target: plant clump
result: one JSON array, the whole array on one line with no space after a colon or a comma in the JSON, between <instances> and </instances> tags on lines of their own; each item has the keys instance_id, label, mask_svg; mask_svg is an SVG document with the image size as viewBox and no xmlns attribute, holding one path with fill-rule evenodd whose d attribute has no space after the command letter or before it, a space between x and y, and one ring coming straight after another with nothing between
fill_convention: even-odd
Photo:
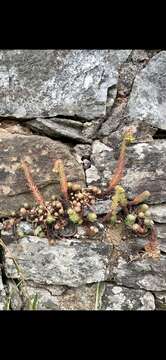
<instances>
[{"instance_id":1,"label":"plant clump","mask_svg":"<svg viewBox=\"0 0 166 360\"><path fill-rule=\"evenodd\" d=\"M60 190L60 196L53 195L49 201L46 201L32 178L30 167L25 160L21 160L22 169L25 175L26 181L36 203L32 208L28 203L24 203L17 212L13 212L10 221L4 221L2 229L13 228L14 231L16 226L20 221L25 220L33 224L34 234L41 237L46 236L52 245L52 238L61 236L61 231L71 225L76 229L78 225L85 225L88 229L87 233L93 236L99 232L97 225L98 218L94 208L95 203L104 196L108 196L110 200L110 208L107 214L101 220L105 225L110 224L115 225L120 223L124 223L127 229L137 235L146 236L150 236L149 242L145 249L150 255L154 257L155 245L157 249L157 235L153 220L149 211L149 207L146 203L151 193L147 190L136 196L131 200L128 200L125 189L119 184L123 177L125 166L125 161L127 146L133 143L134 139L131 128L124 133L120 149L119 158L114 172L112 178L108 183L107 189L103 190L96 186L90 186L84 189L79 183L68 181L65 171L63 160L59 159L54 162L53 166L53 170L59 178Z\"/></svg>"}]
</instances>

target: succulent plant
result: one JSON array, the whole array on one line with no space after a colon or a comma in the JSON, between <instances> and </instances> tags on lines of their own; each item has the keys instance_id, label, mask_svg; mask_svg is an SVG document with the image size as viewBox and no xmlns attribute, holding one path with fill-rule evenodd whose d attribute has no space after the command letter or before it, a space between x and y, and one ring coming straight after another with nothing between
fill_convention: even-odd
<instances>
[{"instance_id":1,"label":"succulent plant","mask_svg":"<svg viewBox=\"0 0 166 360\"><path fill-rule=\"evenodd\" d=\"M145 212L149 209L149 206L146 204L142 204L140 207L140 211Z\"/></svg>"},{"instance_id":2,"label":"succulent plant","mask_svg":"<svg viewBox=\"0 0 166 360\"><path fill-rule=\"evenodd\" d=\"M48 214L46 220L46 221L48 224L52 224L55 220L54 216L53 216L50 214Z\"/></svg>"},{"instance_id":3,"label":"succulent plant","mask_svg":"<svg viewBox=\"0 0 166 360\"><path fill-rule=\"evenodd\" d=\"M67 212L69 216L70 221L74 222L73 223L81 225L83 222L82 218L78 215L74 209L70 208L69 208Z\"/></svg>"},{"instance_id":4,"label":"succulent plant","mask_svg":"<svg viewBox=\"0 0 166 360\"><path fill-rule=\"evenodd\" d=\"M139 212L138 215L139 218L143 219L145 217L145 213L143 212Z\"/></svg>"},{"instance_id":5,"label":"succulent plant","mask_svg":"<svg viewBox=\"0 0 166 360\"><path fill-rule=\"evenodd\" d=\"M134 214L128 214L125 220L125 224L130 227L132 227L132 226L135 222L137 216Z\"/></svg>"},{"instance_id":6,"label":"succulent plant","mask_svg":"<svg viewBox=\"0 0 166 360\"><path fill-rule=\"evenodd\" d=\"M88 212L87 217L90 222L93 222L97 220L97 216L95 212Z\"/></svg>"},{"instance_id":7,"label":"succulent plant","mask_svg":"<svg viewBox=\"0 0 166 360\"><path fill-rule=\"evenodd\" d=\"M34 232L38 236L45 236L53 229L58 231L62 229L71 221L73 224L80 225L84 223L87 225L87 220L91 223L96 223L97 217L92 205L95 205L97 199L103 195L107 195L111 196L111 205L109 210L103 221L108 221L114 224L124 222L135 234L148 234L150 228L155 239L154 223L151 217L148 205L144 203L150 196L150 191L145 191L139 194L129 201L126 195L125 190L119 183L123 177L124 171L127 146L135 140L131 127L124 132L121 144L119 158L112 178L108 183L108 187L105 192L97 186L91 186L87 188L82 188L81 185L75 182L68 182L65 173L63 161L59 159L55 161L53 170L58 174L59 178L61 192L60 196L52 195L50 200L45 201L39 190L35 184L31 174L30 169L26 162L22 159L21 163L28 185L36 202L36 206L30 207L28 203L24 203L17 214L13 211L12 218L14 222L16 217L21 219L25 218L32 223L35 229ZM88 224L89 235L93 236L98 233L98 227ZM50 237L50 244L53 239ZM115 193L112 195L112 190Z\"/></svg>"},{"instance_id":8,"label":"succulent plant","mask_svg":"<svg viewBox=\"0 0 166 360\"><path fill-rule=\"evenodd\" d=\"M148 217L148 219L151 215L151 213L148 209L145 213L145 217Z\"/></svg>"}]
</instances>

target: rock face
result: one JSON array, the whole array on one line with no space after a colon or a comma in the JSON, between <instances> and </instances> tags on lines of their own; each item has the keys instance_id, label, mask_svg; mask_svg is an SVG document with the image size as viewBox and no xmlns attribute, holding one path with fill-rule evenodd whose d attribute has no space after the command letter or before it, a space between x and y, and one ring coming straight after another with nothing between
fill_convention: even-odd
<instances>
[{"instance_id":1,"label":"rock face","mask_svg":"<svg viewBox=\"0 0 166 360\"><path fill-rule=\"evenodd\" d=\"M145 190L149 190L151 193L150 202L154 204L166 202L166 194L165 190L166 186L166 144L165 140L156 140L149 143L138 143L127 148L125 172L124 176L121 182L130 197L134 196ZM93 142L91 159L92 163L91 167L86 172L87 182L90 184L97 182L105 186L111 177L115 168L118 154L114 149L102 143L98 140ZM162 220L158 221L162 223Z\"/></svg>"},{"instance_id":2,"label":"rock face","mask_svg":"<svg viewBox=\"0 0 166 360\"><path fill-rule=\"evenodd\" d=\"M67 289L61 294L57 295L51 290L50 294L50 291L44 288L37 288L30 286L27 287L28 294L30 295L33 300L35 293L37 297L36 311L37 310L90 310L94 310L95 308L96 283L92 285L83 286L73 289Z\"/></svg>"},{"instance_id":3,"label":"rock face","mask_svg":"<svg viewBox=\"0 0 166 360\"><path fill-rule=\"evenodd\" d=\"M119 258L117 266L113 268L113 276L115 281L117 285L130 287L134 289L141 289L155 292L162 291L166 291L166 277L165 279L166 263L165 256L161 256L160 261L156 261L148 259L146 259L139 261L139 260L127 263L123 258Z\"/></svg>"},{"instance_id":4,"label":"rock face","mask_svg":"<svg viewBox=\"0 0 166 360\"><path fill-rule=\"evenodd\" d=\"M166 205L164 204L160 204L162 205L154 205L150 207L151 212L154 220L159 223L164 223L162 224L166 223Z\"/></svg>"},{"instance_id":5,"label":"rock face","mask_svg":"<svg viewBox=\"0 0 166 360\"><path fill-rule=\"evenodd\" d=\"M18 118L53 117L53 116L62 115L72 116L76 115L87 119L91 119L105 115L106 111L107 94L108 88L116 88L118 80L118 68L128 57L132 50L14 50L10 51L4 50L0 52L0 112L1 116L12 116ZM112 105L117 92L113 89L112 96Z\"/></svg>"},{"instance_id":6,"label":"rock face","mask_svg":"<svg viewBox=\"0 0 166 360\"><path fill-rule=\"evenodd\" d=\"M18 263L19 271L10 254L4 246L0 247L0 310L109 310L166 310L166 140L166 51L156 50L109 50L0 50L0 152L1 156L0 169L0 238L7 246ZM34 201L27 185L23 171L20 166L20 159L25 159L30 166L34 181L47 201L51 195L58 195L60 191L58 176L52 171L54 160L63 159L68 181L75 181L84 186L93 184L105 186L113 174L119 154L119 149L123 131L131 126L137 140L127 148L124 175L121 183L130 198L148 189L152 194L149 200L150 210L156 227L161 256L159 260L150 259L144 251L144 247L150 236L137 236L130 233L124 225L118 223L115 227L103 224L101 217L93 225L92 234L96 225L98 232L92 238L88 235L87 228L90 224L79 226L77 233L70 238L55 239L54 246L48 245L48 239L33 236L33 225L24 220L15 225L15 234L12 227L3 228L2 221L26 202L32 205ZM106 214L110 210L111 199L104 197L90 207L98 216ZM21 237L16 242L16 234Z\"/></svg>"},{"instance_id":7,"label":"rock face","mask_svg":"<svg viewBox=\"0 0 166 360\"><path fill-rule=\"evenodd\" d=\"M31 120L26 122L26 126L31 129L38 132L39 133L44 134L51 137L52 138L62 138L70 140L71 138L75 143L75 141L85 143L92 143L92 141L96 134L98 128L100 124L100 121L98 120L91 122L88 121L86 122L75 120L61 118L41 119L37 118L39 119Z\"/></svg>"},{"instance_id":8,"label":"rock face","mask_svg":"<svg viewBox=\"0 0 166 360\"><path fill-rule=\"evenodd\" d=\"M166 130L166 51L162 51L156 55L151 59L149 63L135 78L130 98L128 104L128 110L130 118L133 121L137 120L145 122L155 127Z\"/></svg>"},{"instance_id":9,"label":"rock face","mask_svg":"<svg viewBox=\"0 0 166 360\"><path fill-rule=\"evenodd\" d=\"M158 310L164 310L165 312L166 308L166 292L157 292L156 294L155 292L155 296L156 308Z\"/></svg>"},{"instance_id":10,"label":"rock face","mask_svg":"<svg viewBox=\"0 0 166 360\"><path fill-rule=\"evenodd\" d=\"M28 136L17 134L12 134L5 132L1 133L0 142L1 161L0 168L0 214L1 216L19 208L25 201L32 202L32 196L30 193L26 183L24 174L20 166L20 159L24 158L31 167L32 171L32 176L46 199L52 194L59 193L59 180L55 173L52 172L54 161L61 158L64 162L67 177L73 181L77 181L83 184L84 182L84 175L82 166L77 161L71 153L69 147L61 142L53 141L48 138L45 138L41 136Z\"/></svg>"},{"instance_id":11,"label":"rock face","mask_svg":"<svg viewBox=\"0 0 166 360\"><path fill-rule=\"evenodd\" d=\"M141 290L137 290L124 288L119 286L107 285L105 289L104 294L102 298L102 310L153 310L155 309L155 305L154 296L149 292L148 292Z\"/></svg>"},{"instance_id":12,"label":"rock face","mask_svg":"<svg viewBox=\"0 0 166 360\"><path fill-rule=\"evenodd\" d=\"M88 242L86 243L75 240L62 240L54 246L49 246L47 239L28 236L30 237L20 239L17 245L13 243L8 246L17 260L18 258L18 263L21 268L25 278L29 281L32 281L39 285L65 285L73 287L77 287L82 285L105 280L109 277L109 259L111 255L112 249L111 245L108 245L100 243ZM19 276L12 260L6 257L6 265L5 265L7 277L11 277L18 278Z\"/></svg>"},{"instance_id":13,"label":"rock face","mask_svg":"<svg viewBox=\"0 0 166 360\"><path fill-rule=\"evenodd\" d=\"M151 143L140 143L135 145L128 149L128 152L126 166L126 173L122 182L124 186L131 196L133 196L145 190L150 190L151 196L148 202L155 203L160 203L166 202L166 193L165 189L166 185L166 142L163 140L157 140Z\"/></svg>"}]
</instances>

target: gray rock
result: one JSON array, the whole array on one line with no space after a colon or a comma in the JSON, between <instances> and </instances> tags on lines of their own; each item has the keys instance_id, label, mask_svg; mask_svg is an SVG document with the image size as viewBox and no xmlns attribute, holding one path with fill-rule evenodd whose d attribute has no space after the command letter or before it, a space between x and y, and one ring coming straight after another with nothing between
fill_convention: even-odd
<instances>
[{"instance_id":1,"label":"gray rock","mask_svg":"<svg viewBox=\"0 0 166 360\"><path fill-rule=\"evenodd\" d=\"M100 176L98 172L98 171L94 165L91 165L86 171L86 179L87 185L92 185L90 184L96 183L100 180Z\"/></svg>"},{"instance_id":2,"label":"gray rock","mask_svg":"<svg viewBox=\"0 0 166 360\"><path fill-rule=\"evenodd\" d=\"M65 138L84 143L91 143L96 133L100 123L100 121L86 122L77 121L69 119L59 118L43 119L39 118L34 120L26 121L26 126L31 129L38 132L39 133L44 134L52 138Z\"/></svg>"},{"instance_id":3,"label":"gray rock","mask_svg":"<svg viewBox=\"0 0 166 360\"><path fill-rule=\"evenodd\" d=\"M45 199L49 199L52 194L59 194L59 180L57 174L52 172L54 161L61 158L64 162L65 170L68 180L69 181L76 181L83 185L84 185L84 173L82 164L79 163L71 153L69 146L58 141L54 141L46 137L34 135L27 136L18 134L11 134L6 132L0 135L0 150L1 154L0 175L0 216L9 215L13 210L17 210L25 202L32 204L34 201L27 185L24 173L20 165L20 159L24 158L31 167L33 179L41 191Z\"/></svg>"},{"instance_id":4,"label":"gray rock","mask_svg":"<svg viewBox=\"0 0 166 360\"><path fill-rule=\"evenodd\" d=\"M153 138L156 133L156 128L153 127L144 122L139 123L138 121L132 121L132 125L127 115L126 114L126 107L124 113L122 110L122 115L118 120L119 125L117 127L114 132L108 132L104 134L102 134L106 136L102 137L102 142L106 145L117 150L119 149L119 146L122 140L122 135L127 128L132 127L135 138L135 144L142 143L152 143L154 139Z\"/></svg>"},{"instance_id":5,"label":"gray rock","mask_svg":"<svg viewBox=\"0 0 166 360\"><path fill-rule=\"evenodd\" d=\"M107 213L110 209L111 205L111 200L107 199L109 200L97 200L95 205L92 206L94 207L92 207L97 215L103 215Z\"/></svg>"},{"instance_id":6,"label":"gray rock","mask_svg":"<svg viewBox=\"0 0 166 360\"><path fill-rule=\"evenodd\" d=\"M72 289L68 288L64 293L58 296L50 294L50 293L47 289L43 288L33 287L27 286L27 291L31 298L32 300L35 296L36 293L37 295L37 303L36 310L94 310L95 308L96 283L92 285L87 285Z\"/></svg>"},{"instance_id":7,"label":"gray rock","mask_svg":"<svg viewBox=\"0 0 166 360\"><path fill-rule=\"evenodd\" d=\"M109 162L111 159L111 153L113 153L113 149L107 146L98 140L95 140L93 143L92 148L92 152L91 159L96 166L97 164L97 169L98 167L99 171L103 171L107 165L107 164L103 162L106 160Z\"/></svg>"},{"instance_id":8,"label":"gray rock","mask_svg":"<svg viewBox=\"0 0 166 360\"><path fill-rule=\"evenodd\" d=\"M0 98L1 102L0 111L0 116L11 116L19 118L53 117L59 115L68 116L72 116L76 115L88 119L92 119L96 117L104 116L106 112L107 94L108 88L113 87L113 101L116 95L115 90L118 80L118 68L128 57L132 50L9 50L1 50L0 55L0 81L1 87Z\"/></svg>"},{"instance_id":9,"label":"gray rock","mask_svg":"<svg viewBox=\"0 0 166 360\"><path fill-rule=\"evenodd\" d=\"M128 104L128 111L131 121L135 121L134 120L146 122L151 125L158 128L166 130L166 65L166 51L161 51L150 60L148 64L136 77L134 81L130 98Z\"/></svg>"},{"instance_id":10,"label":"gray rock","mask_svg":"<svg viewBox=\"0 0 166 360\"><path fill-rule=\"evenodd\" d=\"M145 259L138 260L127 263L123 258L119 258L117 266L113 268L112 273L113 278L117 285L124 286L136 289L143 289L149 291L166 291L166 279L165 275L166 271L166 260L165 256L161 255L160 260L157 261L149 258Z\"/></svg>"},{"instance_id":11,"label":"gray rock","mask_svg":"<svg viewBox=\"0 0 166 360\"><path fill-rule=\"evenodd\" d=\"M78 144L74 146L74 149L75 153L79 155L81 159L89 159L91 154L91 145L85 144Z\"/></svg>"},{"instance_id":12,"label":"gray rock","mask_svg":"<svg viewBox=\"0 0 166 360\"><path fill-rule=\"evenodd\" d=\"M165 190L166 186L166 140L156 140L149 143L139 143L128 147L126 154L126 162L124 176L121 182L130 198L146 190L151 191L151 196L148 201L155 204L166 202L166 194ZM116 164L119 155L119 151L113 151L115 150L97 140L93 142L91 160L93 164L93 169L92 167L86 171L87 180L89 184L95 182L101 185L106 185L108 181L112 177Z\"/></svg>"},{"instance_id":13,"label":"gray rock","mask_svg":"<svg viewBox=\"0 0 166 360\"><path fill-rule=\"evenodd\" d=\"M109 258L112 250L112 246L102 243L90 242L84 242L76 240L61 240L54 246L48 246L48 239L33 237L26 237L28 238L23 238L16 244L10 244L9 248L16 259L26 280L35 282L36 284L51 285L65 285L73 287L77 287L86 284L106 280L109 275ZM12 260L6 256L5 270L7 277L19 278L19 276Z\"/></svg>"},{"instance_id":14,"label":"gray rock","mask_svg":"<svg viewBox=\"0 0 166 360\"><path fill-rule=\"evenodd\" d=\"M166 201L166 194L165 190L166 184L166 142L163 140L156 140L151 143L139 143L128 148L127 153L126 169L126 173L122 182L130 197L132 197L146 190L150 191L151 195L148 202L154 204L158 203L162 203Z\"/></svg>"},{"instance_id":15,"label":"gray rock","mask_svg":"<svg viewBox=\"0 0 166 360\"><path fill-rule=\"evenodd\" d=\"M143 63L137 63L139 62L134 63L131 61L126 63L125 63L121 70L119 74L118 93L118 95L124 98L129 96L132 89L133 82L136 76L143 67Z\"/></svg>"},{"instance_id":16,"label":"gray rock","mask_svg":"<svg viewBox=\"0 0 166 360\"><path fill-rule=\"evenodd\" d=\"M156 292L154 293L156 306L156 310L164 310L165 312L166 308L166 292L162 291L164 292Z\"/></svg>"},{"instance_id":17,"label":"gray rock","mask_svg":"<svg viewBox=\"0 0 166 360\"><path fill-rule=\"evenodd\" d=\"M98 140L93 141L91 159L92 164L90 168L86 170L86 176L87 184L89 185L97 183L100 183L101 185L105 185L107 181L107 180L104 179L108 179L111 175L110 166L110 162L112 166L113 154L114 154L113 149L107 146ZM115 165L115 160L114 163Z\"/></svg>"},{"instance_id":18,"label":"gray rock","mask_svg":"<svg viewBox=\"0 0 166 360\"><path fill-rule=\"evenodd\" d=\"M161 223L166 223L166 204L162 204L160 205L154 205L150 207L150 210L153 218L156 222Z\"/></svg>"},{"instance_id":19,"label":"gray rock","mask_svg":"<svg viewBox=\"0 0 166 360\"><path fill-rule=\"evenodd\" d=\"M122 122L125 116L124 113L126 105L126 99L120 102L117 101L116 106L113 107L111 113L106 120L106 121L103 122L99 131L98 134L103 137L104 136L108 136L117 129L120 123L121 122Z\"/></svg>"},{"instance_id":20,"label":"gray rock","mask_svg":"<svg viewBox=\"0 0 166 360\"><path fill-rule=\"evenodd\" d=\"M69 119L60 118L42 119L38 118L38 119L27 121L26 124L27 127L38 132L39 133L44 134L48 136L56 139L62 137L66 138L71 139L71 138L77 141L86 142L90 141L90 138L89 140L85 138L82 134L83 129L85 125L82 122Z\"/></svg>"},{"instance_id":21,"label":"gray rock","mask_svg":"<svg viewBox=\"0 0 166 360\"><path fill-rule=\"evenodd\" d=\"M100 127L102 120L103 119L98 119L100 120L94 120L90 122L88 122L88 121L84 123L84 126L82 132L82 139L83 137L84 141L81 141L87 143L92 143L92 140L96 138L97 135L98 137L98 130Z\"/></svg>"},{"instance_id":22,"label":"gray rock","mask_svg":"<svg viewBox=\"0 0 166 360\"><path fill-rule=\"evenodd\" d=\"M149 59L149 57L146 50L136 49L138 50L133 50L132 55L132 59L134 63L145 61L148 61Z\"/></svg>"},{"instance_id":23,"label":"gray rock","mask_svg":"<svg viewBox=\"0 0 166 360\"><path fill-rule=\"evenodd\" d=\"M113 133L118 129L121 124L125 123L128 118L128 113L126 112L126 108L128 97L130 94L134 80L136 76L142 69L149 58L148 57L145 51L136 50L132 52L132 57L125 62L121 67L119 71L118 91L116 101L110 111L107 111L107 119L103 123L99 131L99 135L103 137L104 136L108 137L109 135ZM108 144L109 140L106 138Z\"/></svg>"},{"instance_id":24,"label":"gray rock","mask_svg":"<svg viewBox=\"0 0 166 360\"><path fill-rule=\"evenodd\" d=\"M164 241L164 238L166 242L166 224L157 224L157 229L158 237L159 239L163 239Z\"/></svg>"},{"instance_id":25,"label":"gray rock","mask_svg":"<svg viewBox=\"0 0 166 360\"><path fill-rule=\"evenodd\" d=\"M102 297L102 310L151 310L155 310L155 305L154 296L149 292L142 290L137 290L123 287L119 286L115 286L107 283L104 293Z\"/></svg>"},{"instance_id":26,"label":"gray rock","mask_svg":"<svg viewBox=\"0 0 166 360\"><path fill-rule=\"evenodd\" d=\"M17 231L18 233L22 232L25 235L33 235L34 233L33 225L32 224L25 221L21 221L17 226Z\"/></svg>"}]
</instances>

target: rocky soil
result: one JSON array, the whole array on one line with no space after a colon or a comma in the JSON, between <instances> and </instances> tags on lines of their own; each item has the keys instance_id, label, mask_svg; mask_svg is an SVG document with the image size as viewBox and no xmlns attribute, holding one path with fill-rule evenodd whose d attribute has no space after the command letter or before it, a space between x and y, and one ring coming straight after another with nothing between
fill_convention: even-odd
<instances>
[{"instance_id":1,"label":"rocky soil","mask_svg":"<svg viewBox=\"0 0 166 360\"><path fill-rule=\"evenodd\" d=\"M152 50L0 50L0 57L0 219L11 216L12 212L18 210L26 200L30 205L35 203L27 186L24 175L20 168L20 161L23 157L31 167L34 180L46 200L50 199L51 195L59 193L59 181L52 169L54 160L63 159L68 181L75 181L83 186L94 185L104 186L111 177L118 157L122 132L130 125L133 129L137 140L127 149L125 174L121 182L130 198L148 189L152 194L148 201L157 229L161 253L160 260L139 256L146 241L143 237L130 236L122 237L116 228L109 234L102 225L98 236L91 238L86 235L81 225L76 235L69 238L56 239L55 245L49 246L48 239L34 236L28 223L20 224L24 229L24 237L16 241L10 232L4 233L0 224L1 237L9 249L0 248L0 309L17 310L35 309L44 310L166 310L166 51ZM98 202L96 211L98 215L107 213L109 206L108 200ZM10 255L16 257L21 273L17 268Z\"/></svg>"}]
</instances>

